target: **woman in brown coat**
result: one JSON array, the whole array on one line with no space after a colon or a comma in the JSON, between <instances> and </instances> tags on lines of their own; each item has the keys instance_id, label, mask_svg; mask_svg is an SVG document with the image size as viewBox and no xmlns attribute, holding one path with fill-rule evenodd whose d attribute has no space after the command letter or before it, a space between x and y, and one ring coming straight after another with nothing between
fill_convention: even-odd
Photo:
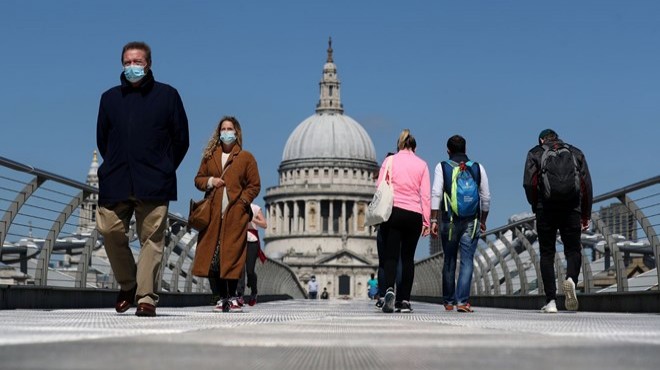
<instances>
[{"instance_id":1,"label":"woman in brown coat","mask_svg":"<svg viewBox=\"0 0 660 370\"><path fill-rule=\"evenodd\" d=\"M203 277L208 277L213 294L221 297L214 310L226 312L242 310L236 296L236 286L245 262L248 224L252 217L250 205L260 192L260 178L256 161L252 154L242 149L242 132L240 124L236 118L228 116L221 119L204 152L200 167L195 178L195 185L199 190L212 193L211 221L207 228L199 233L193 266L193 275Z\"/></svg>"}]
</instances>

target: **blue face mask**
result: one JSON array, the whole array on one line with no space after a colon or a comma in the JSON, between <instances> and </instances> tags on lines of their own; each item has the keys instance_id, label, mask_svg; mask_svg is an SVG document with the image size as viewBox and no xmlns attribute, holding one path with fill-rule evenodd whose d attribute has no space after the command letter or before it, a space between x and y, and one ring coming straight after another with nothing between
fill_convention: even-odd
<instances>
[{"instance_id":1,"label":"blue face mask","mask_svg":"<svg viewBox=\"0 0 660 370\"><path fill-rule=\"evenodd\" d=\"M227 144L231 144L235 142L236 140L235 132L233 131L222 131L220 136L220 140L224 143Z\"/></svg>"},{"instance_id":2,"label":"blue face mask","mask_svg":"<svg viewBox=\"0 0 660 370\"><path fill-rule=\"evenodd\" d=\"M129 82L134 83L135 83L141 80L145 75L144 66L132 65L128 66L124 66L124 75Z\"/></svg>"}]
</instances>

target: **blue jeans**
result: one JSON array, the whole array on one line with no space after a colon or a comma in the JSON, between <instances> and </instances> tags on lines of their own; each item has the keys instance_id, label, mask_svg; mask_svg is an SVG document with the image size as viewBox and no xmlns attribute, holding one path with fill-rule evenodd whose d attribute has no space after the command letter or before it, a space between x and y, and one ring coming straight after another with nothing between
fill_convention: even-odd
<instances>
[{"instance_id":1,"label":"blue jeans","mask_svg":"<svg viewBox=\"0 0 660 370\"><path fill-rule=\"evenodd\" d=\"M449 222L443 222L441 234L442 245L444 253L444 262L442 276L443 298L445 304L456 304L460 305L468 303L470 293L473 270L473 260L480 234L480 225L478 221L474 219L468 220L455 220L453 226L451 241L449 238L449 230L450 226ZM457 258L459 248L461 253L460 264L460 268L457 282L455 282Z\"/></svg>"}]
</instances>

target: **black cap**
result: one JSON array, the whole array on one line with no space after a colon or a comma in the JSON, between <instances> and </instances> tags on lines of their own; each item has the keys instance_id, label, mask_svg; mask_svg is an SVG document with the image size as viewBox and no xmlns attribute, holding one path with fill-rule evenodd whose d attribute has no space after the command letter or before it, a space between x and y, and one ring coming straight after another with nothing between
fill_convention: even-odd
<instances>
[{"instance_id":1,"label":"black cap","mask_svg":"<svg viewBox=\"0 0 660 370\"><path fill-rule=\"evenodd\" d=\"M552 135L558 136L554 130L550 129L545 129L541 131L539 135L539 141L547 136Z\"/></svg>"}]
</instances>

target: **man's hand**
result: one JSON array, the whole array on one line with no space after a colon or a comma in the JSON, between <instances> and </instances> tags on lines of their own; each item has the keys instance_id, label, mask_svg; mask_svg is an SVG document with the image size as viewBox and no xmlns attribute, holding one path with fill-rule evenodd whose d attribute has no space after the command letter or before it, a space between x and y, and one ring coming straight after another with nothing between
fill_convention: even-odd
<instances>
[{"instance_id":1,"label":"man's hand","mask_svg":"<svg viewBox=\"0 0 660 370\"><path fill-rule=\"evenodd\" d=\"M590 225L591 224L590 219L586 218L582 218L581 221L581 227L582 231L585 231L589 229Z\"/></svg>"},{"instance_id":2,"label":"man's hand","mask_svg":"<svg viewBox=\"0 0 660 370\"><path fill-rule=\"evenodd\" d=\"M486 231L487 227L486 228L486 223L485 221L481 221L480 224L480 229L481 233L484 233Z\"/></svg>"},{"instance_id":3,"label":"man's hand","mask_svg":"<svg viewBox=\"0 0 660 370\"><path fill-rule=\"evenodd\" d=\"M438 237L438 235L439 227L437 222L433 222L431 225L431 233L434 237Z\"/></svg>"}]
</instances>

